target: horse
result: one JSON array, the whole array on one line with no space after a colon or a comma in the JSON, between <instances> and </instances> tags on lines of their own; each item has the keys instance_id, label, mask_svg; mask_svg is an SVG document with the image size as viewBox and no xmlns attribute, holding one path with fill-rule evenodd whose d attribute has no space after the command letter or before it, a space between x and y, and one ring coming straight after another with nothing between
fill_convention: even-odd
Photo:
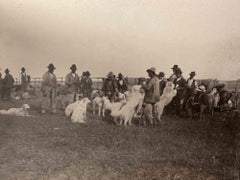
<instances>
[{"instance_id":1,"label":"horse","mask_svg":"<svg viewBox=\"0 0 240 180\"><path fill-rule=\"evenodd\" d=\"M216 101L218 101L219 97L217 94L217 89L215 88L213 88L209 93L205 91L198 91L198 93L194 96L192 96L187 100L186 105L186 109L187 113L190 117L192 120L194 117L194 113L197 112L200 114L200 120L205 120L205 118L207 111L211 113L211 116L213 116L214 112L214 106L216 106Z\"/></svg>"}]
</instances>

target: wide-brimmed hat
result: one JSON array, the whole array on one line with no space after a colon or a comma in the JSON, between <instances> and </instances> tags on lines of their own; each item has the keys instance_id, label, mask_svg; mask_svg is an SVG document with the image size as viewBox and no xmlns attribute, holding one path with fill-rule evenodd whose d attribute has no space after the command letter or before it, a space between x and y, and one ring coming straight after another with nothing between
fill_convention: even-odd
<instances>
[{"instance_id":1,"label":"wide-brimmed hat","mask_svg":"<svg viewBox=\"0 0 240 180\"><path fill-rule=\"evenodd\" d=\"M163 72L159 72L159 76L158 74L159 77L164 77L165 75L165 73Z\"/></svg>"},{"instance_id":2,"label":"wide-brimmed hat","mask_svg":"<svg viewBox=\"0 0 240 180\"><path fill-rule=\"evenodd\" d=\"M87 71L86 70L85 75L90 76L91 75L89 71Z\"/></svg>"},{"instance_id":3,"label":"wide-brimmed hat","mask_svg":"<svg viewBox=\"0 0 240 180\"><path fill-rule=\"evenodd\" d=\"M196 74L195 70L194 72L193 70L189 75L191 76L195 76Z\"/></svg>"},{"instance_id":4,"label":"wide-brimmed hat","mask_svg":"<svg viewBox=\"0 0 240 180\"><path fill-rule=\"evenodd\" d=\"M178 65L174 65L171 69L178 69L179 68Z\"/></svg>"},{"instance_id":5,"label":"wide-brimmed hat","mask_svg":"<svg viewBox=\"0 0 240 180\"><path fill-rule=\"evenodd\" d=\"M146 70L148 72L153 72L155 75L156 71L156 68L152 67Z\"/></svg>"},{"instance_id":6,"label":"wide-brimmed hat","mask_svg":"<svg viewBox=\"0 0 240 180\"><path fill-rule=\"evenodd\" d=\"M197 87L196 90L202 92L206 92L206 87L203 85L201 85Z\"/></svg>"},{"instance_id":7,"label":"wide-brimmed hat","mask_svg":"<svg viewBox=\"0 0 240 180\"><path fill-rule=\"evenodd\" d=\"M51 62L47 67L50 69L56 69L56 68Z\"/></svg>"},{"instance_id":8,"label":"wide-brimmed hat","mask_svg":"<svg viewBox=\"0 0 240 180\"><path fill-rule=\"evenodd\" d=\"M74 69L75 69L76 71L77 67L74 63L70 68L71 70Z\"/></svg>"},{"instance_id":9,"label":"wide-brimmed hat","mask_svg":"<svg viewBox=\"0 0 240 180\"><path fill-rule=\"evenodd\" d=\"M108 77L113 77L114 76L113 72L109 72L107 76Z\"/></svg>"}]
</instances>

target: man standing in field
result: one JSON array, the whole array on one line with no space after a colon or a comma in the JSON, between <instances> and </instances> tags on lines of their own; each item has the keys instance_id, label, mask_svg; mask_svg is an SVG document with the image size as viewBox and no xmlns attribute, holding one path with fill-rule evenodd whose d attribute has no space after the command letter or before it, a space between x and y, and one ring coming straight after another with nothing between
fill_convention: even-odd
<instances>
[{"instance_id":1,"label":"man standing in field","mask_svg":"<svg viewBox=\"0 0 240 180\"><path fill-rule=\"evenodd\" d=\"M174 65L171 69L172 69L173 73L169 78L169 81L175 82L173 81L177 78L176 73L176 72L179 68L178 65Z\"/></svg>"},{"instance_id":2,"label":"man standing in field","mask_svg":"<svg viewBox=\"0 0 240 180\"><path fill-rule=\"evenodd\" d=\"M68 73L65 79L65 85L67 86L68 90L69 93L73 94L73 99L74 103L76 101L76 97L79 89L80 83L79 77L77 73L76 72L77 68L75 64L74 64L70 67L71 71L69 74Z\"/></svg>"},{"instance_id":3,"label":"man standing in field","mask_svg":"<svg viewBox=\"0 0 240 180\"><path fill-rule=\"evenodd\" d=\"M186 100L187 99L190 97L194 96L196 88L198 87L198 83L197 82L194 78L196 74L194 70L193 72L192 72L189 74L190 76L187 80L186 96Z\"/></svg>"},{"instance_id":4,"label":"man standing in field","mask_svg":"<svg viewBox=\"0 0 240 180\"><path fill-rule=\"evenodd\" d=\"M126 92L128 89L128 85L127 81L120 72L118 75L117 85L118 87L118 91L122 93Z\"/></svg>"},{"instance_id":5,"label":"man standing in field","mask_svg":"<svg viewBox=\"0 0 240 180\"><path fill-rule=\"evenodd\" d=\"M144 84L143 85L143 89L145 90L144 105L145 105L144 112L145 117L148 123L149 121L150 125L153 125L153 115L154 109L153 109L156 102L158 102L160 99L159 81L159 80L156 74L156 69L153 67L149 69L147 69L148 76L151 78Z\"/></svg>"},{"instance_id":6,"label":"man standing in field","mask_svg":"<svg viewBox=\"0 0 240 180\"><path fill-rule=\"evenodd\" d=\"M14 84L14 80L13 76L9 73L9 69L6 69L5 72L5 76L2 82L3 82L2 93L2 99L7 100L9 100L10 99L11 89L12 88Z\"/></svg>"},{"instance_id":7,"label":"man standing in field","mask_svg":"<svg viewBox=\"0 0 240 180\"><path fill-rule=\"evenodd\" d=\"M50 108L50 110L52 113L56 113L57 112L56 107L56 95L57 79L54 73L55 68L56 69L52 63L48 65L48 71L45 73L44 74L42 80L42 87L43 97L41 111L43 114L47 112L45 111Z\"/></svg>"},{"instance_id":8,"label":"man standing in field","mask_svg":"<svg viewBox=\"0 0 240 180\"><path fill-rule=\"evenodd\" d=\"M85 76L86 77L82 78L81 82L82 88L83 97L87 97L87 98L91 99L92 87L92 79L90 78L90 74L91 75L89 71L87 71L85 72Z\"/></svg>"},{"instance_id":9,"label":"man standing in field","mask_svg":"<svg viewBox=\"0 0 240 180\"><path fill-rule=\"evenodd\" d=\"M166 85L167 79L163 76L165 76L165 73L164 72L160 72L158 76L159 80L160 95L160 97L163 93L163 91Z\"/></svg>"},{"instance_id":10,"label":"man standing in field","mask_svg":"<svg viewBox=\"0 0 240 180\"><path fill-rule=\"evenodd\" d=\"M174 81L175 86L177 90L177 94L174 98L173 101L175 102L176 108L176 112L177 116L181 117L182 115L182 109L183 111L185 104L184 106L184 101L186 97L186 87L187 83L185 79L182 77L182 73L181 69L177 69L176 71L176 75L177 77Z\"/></svg>"},{"instance_id":11,"label":"man standing in field","mask_svg":"<svg viewBox=\"0 0 240 180\"><path fill-rule=\"evenodd\" d=\"M28 77L25 71L25 68L23 67L22 66L20 75L20 79L21 83L20 81L21 87L23 92L26 92L27 90L28 81Z\"/></svg>"}]
</instances>

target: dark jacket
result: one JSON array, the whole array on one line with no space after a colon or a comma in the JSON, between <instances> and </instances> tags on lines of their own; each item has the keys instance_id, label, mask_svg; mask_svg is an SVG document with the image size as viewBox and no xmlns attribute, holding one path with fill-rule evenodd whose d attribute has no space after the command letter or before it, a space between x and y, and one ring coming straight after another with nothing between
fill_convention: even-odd
<instances>
[{"instance_id":1,"label":"dark jacket","mask_svg":"<svg viewBox=\"0 0 240 180\"><path fill-rule=\"evenodd\" d=\"M163 94L163 91L166 85L167 79L165 78L163 78L159 80L159 84L160 96Z\"/></svg>"},{"instance_id":2,"label":"dark jacket","mask_svg":"<svg viewBox=\"0 0 240 180\"><path fill-rule=\"evenodd\" d=\"M181 98L184 98L186 90L187 84L186 80L182 77L175 79L174 82L175 85L177 90L177 95L175 95Z\"/></svg>"},{"instance_id":3,"label":"dark jacket","mask_svg":"<svg viewBox=\"0 0 240 180\"><path fill-rule=\"evenodd\" d=\"M123 80L118 80L117 83L118 91L122 93L126 92L128 90L128 86L127 81L126 79L121 79Z\"/></svg>"},{"instance_id":4,"label":"dark jacket","mask_svg":"<svg viewBox=\"0 0 240 180\"><path fill-rule=\"evenodd\" d=\"M116 88L117 88L117 84L115 80L113 79L108 78L106 79L105 79L103 83L102 90L104 92L115 92Z\"/></svg>"},{"instance_id":5,"label":"dark jacket","mask_svg":"<svg viewBox=\"0 0 240 180\"><path fill-rule=\"evenodd\" d=\"M9 88L13 87L14 83L14 79L12 75L10 74L6 74L4 80L3 78L3 83L4 87Z\"/></svg>"}]
</instances>

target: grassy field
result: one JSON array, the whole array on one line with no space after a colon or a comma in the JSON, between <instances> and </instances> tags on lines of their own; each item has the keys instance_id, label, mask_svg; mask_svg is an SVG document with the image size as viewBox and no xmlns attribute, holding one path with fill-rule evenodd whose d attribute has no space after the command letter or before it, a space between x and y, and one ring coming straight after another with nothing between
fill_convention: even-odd
<instances>
[{"instance_id":1,"label":"grassy field","mask_svg":"<svg viewBox=\"0 0 240 180\"><path fill-rule=\"evenodd\" d=\"M118 127L111 123L111 119L94 116L90 113L88 115L88 120L86 124L74 124L61 113L57 115L48 114L41 116L39 112L39 99L34 99L27 101L32 107L30 112L34 117L16 117L0 116L0 179L50 179L54 180L95 179L157 179L168 180L172 179L177 180L198 180L239 179L239 135L232 126L229 125L228 121L224 121L219 117L205 122L197 120L193 121L177 118L173 116L163 116L163 125L160 127L144 127L137 125L137 120L135 126L131 127ZM0 109L20 106L24 101L17 102L0 102Z\"/></svg>"}]
</instances>

